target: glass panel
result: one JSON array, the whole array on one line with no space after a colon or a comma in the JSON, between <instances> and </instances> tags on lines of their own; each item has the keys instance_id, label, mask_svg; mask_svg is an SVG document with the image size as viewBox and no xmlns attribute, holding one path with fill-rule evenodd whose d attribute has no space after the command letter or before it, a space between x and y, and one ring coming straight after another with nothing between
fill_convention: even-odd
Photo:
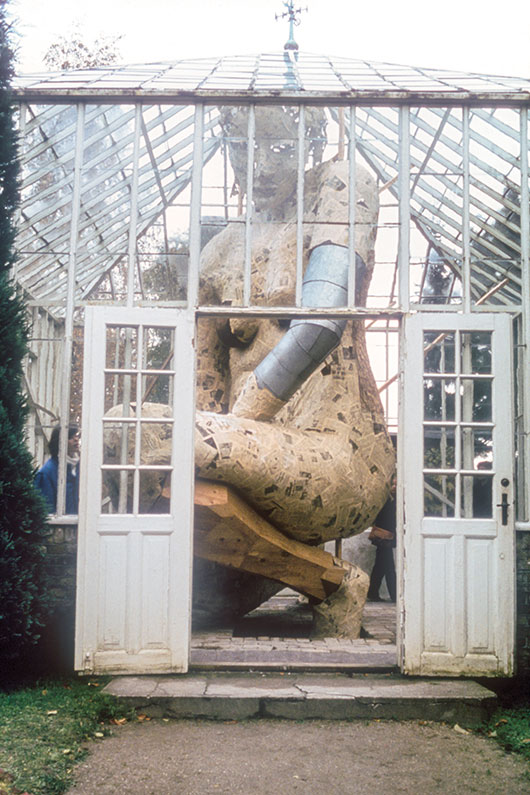
<instances>
[{"instance_id":1,"label":"glass panel","mask_svg":"<svg viewBox=\"0 0 530 795\"><path fill-rule=\"evenodd\" d=\"M461 508L463 518L492 518L492 511L493 475L484 475L470 476L464 475L462 479Z\"/></svg>"},{"instance_id":2,"label":"glass panel","mask_svg":"<svg viewBox=\"0 0 530 795\"><path fill-rule=\"evenodd\" d=\"M140 464L145 465L171 465L172 432L173 423L151 423L141 422L141 436L142 440L140 458Z\"/></svg>"},{"instance_id":3,"label":"glass panel","mask_svg":"<svg viewBox=\"0 0 530 795\"><path fill-rule=\"evenodd\" d=\"M150 251L138 253L138 267L141 274L141 281L143 298L154 301L182 301L186 300L189 258L189 254L187 238L177 235L167 241L156 226L147 239L155 252Z\"/></svg>"},{"instance_id":4,"label":"glass panel","mask_svg":"<svg viewBox=\"0 0 530 795\"><path fill-rule=\"evenodd\" d=\"M139 513L166 514L170 512L171 478L171 471L167 470L154 471L151 470L147 471L140 471L140 486L139 509Z\"/></svg>"},{"instance_id":5,"label":"glass panel","mask_svg":"<svg viewBox=\"0 0 530 795\"><path fill-rule=\"evenodd\" d=\"M461 395L461 414L463 422L492 422L492 383L491 379L462 379L460 391Z\"/></svg>"},{"instance_id":6,"label":"glass panel","mask_svg":"<svg viewBox=\"0 0 530 795\"><path fill-rule=\"evenodd\" d=\"M455 513L454 506L455 484L455 475L428 475L424 477L424 515L428 517L454 517Z\"/></svg>"},{"instance_id":7,"label":"glass panel","mask_svg":"<svg viewBox=\"0 0 530 795\"><path fill-rule=\"evenodd\" d=\"M137 365L137 346L138 332L136 327L126 326L107 326L106 333L106 359L105 366L109 369L135 369Z\"/></svg>"},{"instance_id":8,"label":"glass panel","mask_svg":"<svg viewBox=\"0 0 530 795\"><path fill-rule=\"evenodd\" d=\"M143 369L172 370L174 362L174 329L165 327L145 327L143 334L144 353L143 362Z\"/></svg>"},{"instance_id":9,"label":"glass panel","mask_svg":"<svg viewBox=\"0 0 530 795\"><path fill-rule=\"evenodd\" d=\"M112 422L104 422L103 447L103 465L134 464L134 457L136 429L135 424L130 423Z\"/></svg>"},{"instance_id":10,"label":"glass panel","mask_svg":"<svg viewBox=\"0 0 530 795\"><path fill-rule=\"evenodd\" d=\"M425 373L455 373L455 341L454 334L450 333L434 331L424 332L424 369Z\"/></svg>"},{"instance_id":11,"label":"glass panel","mask_svg":"<svg viewBox=\"0 0 530 795\"><path fill-rule=\"evenodd\" d=\"M463 469L485 470L492 469L493 463L493 442L491 429L469 428L461 428L461 437Z\"/></svg>"},{"instance_id":12,"label":"glass panel","mask_svg":"<svg viewBox=\"0 0 530 795\"><path fill-rule=\"evenodd\" d=\"M519 110L501 107L491 109L477 108L470 111L470 136L471 256L472 301L484 305L519 304L521 299L520 277L521 273L520 247L521 203L520 187L521 175L520 171Z\"/></svg>"},{"instance_id":13,"label":"glass panel","mask_svg":"<svg viewBox=\"0 0 530 795\"><path fill-rule=\"evenodd\" d=\"M136 375L128 374L105 373L105 390L104 411L107 416L118 417L127 417L134 416L136 403Z\"/></svg>"},{"instance_id":14,"label":"glass panel","mask_svg":"<svg viewBox=\"0 0 530 795\"><path fill-rule=\"evenodd\" d=\"M127 514L132 513L133 497L134 473L127 470L107 470L103 472L102 489L102 513L114 513Z\"/></svg>"},{"instance_id":15,"label":"glass panel","mask_svg":"<svg viewBox=\"0 0 530 795\"><path fill-rule=\"evenodd\" d=\"M454 379L432 379L424 378L424 420L436 420L455 421L455 397L456 387Z\"/></svg>"},{"instance_id":16,"label":"glass panel","mask_svg":"<svg viewBox=\"0 0 530 795\"><path fill-rule=\"evenodd\" d=\"M173 402L173 394L174 376L157 374L142 377L142 399L141 414L147 416L153 416L153 405L160 406L161 414L157 415L167 417L171 416L171 411L169 407Z\"/></svg>"},{"instance_id":17,"label":"glass panel","mask_svg":"<svg viewBox=\"0 0 530 795\"><path fill-rule=\"evenodd\" d=\"M424 429L424 468L428 469L455 468L455 429L428 427Z\"/></svg>"},{"instance_id":18,"label":"glass panel","mask_svg":"<svg viewBox=\"0 0 530 795\"><path fill-rule=\"evenodd\" d=\"M488 374L492 372L491 367L492 362L491 343L491 332L483 331L475 331L471 332L463 332L461 336L462 345L461 354L461 372L465 374Z\"/></svg>"}]
</instances>

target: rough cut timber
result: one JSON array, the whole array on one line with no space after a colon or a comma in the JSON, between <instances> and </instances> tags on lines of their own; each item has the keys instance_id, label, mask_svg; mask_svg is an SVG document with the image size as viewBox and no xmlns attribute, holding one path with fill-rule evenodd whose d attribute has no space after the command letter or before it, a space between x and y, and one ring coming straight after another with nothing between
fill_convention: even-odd
<instances>
[{"instance_id":1,"label":"rough cut timber","mask_svg":"<svg viewBox=\"0 0 530 795\"><path fill-rule=\"evenodd\" d=\"M309 597L322 601L338 589L348 571L347 565L323 550L287 538L261 517L231 489L227 485L198 480L195 485L195 518L194 551L196 556L224 565L276 580Z\"/></svg>"}]
</instances>

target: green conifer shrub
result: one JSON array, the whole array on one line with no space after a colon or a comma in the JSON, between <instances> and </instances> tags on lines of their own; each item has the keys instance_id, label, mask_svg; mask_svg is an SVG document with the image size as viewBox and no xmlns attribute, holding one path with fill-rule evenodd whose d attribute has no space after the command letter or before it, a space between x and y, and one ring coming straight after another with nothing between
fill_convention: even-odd
<instances>
[{"instance_id":1,"label":"green conifer shrub","mask_svg":"<svg viewBox=\"0 0 530 795\"><path fill-rule=\"evenodd\" d=\"M42 500L33 487L33 463L24 438L24 426L27 410L22 388L22 362L26 351L28 332L24 306L10 276L14 260L15 214L19 199L17 149L17 139L12 105L11 84L14 68L14 58L11 42L11 29L6 12L6 2L0 4L0 667L6 671L6 662L18 660L38 639L46 604L43 565L43 550L41 533L46 523L46 511Z\"/></svg>"}]
</instances>

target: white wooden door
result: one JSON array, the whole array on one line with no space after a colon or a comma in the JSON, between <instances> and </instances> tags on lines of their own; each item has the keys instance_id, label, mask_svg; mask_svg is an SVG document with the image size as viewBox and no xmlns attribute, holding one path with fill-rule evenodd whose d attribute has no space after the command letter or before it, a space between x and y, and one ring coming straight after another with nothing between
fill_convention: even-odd
<instances>
[{"instance_id":1,"label":"white wooden door","mask_svg":"<svg viewBox=\"0 0 530 795\"><path fill-rule=\"evenodd\" d=\"M190 629L192 544L194 391L193 356L193 316L184 310L113 308L88 308L86 313L82 436L75 665L77 670L98 673L147 673L186 672L188 663Z\"/></svg>"},{"instance_id":2,"label":"white wooden door","mask_svg":"<svg viewBox=\"0 0 530 795\"><path fill-rule=\"evenodd\" d=\"M514 561L512 375L511 319L504 314L448 315L434 314L409 316L405 321L404 348L403 428L400 438L402 475L404 487L402 552L401 653L402 670L408 674L435 675L507 675L513 674L514 601Z\"/></svg>"}]
</instances>

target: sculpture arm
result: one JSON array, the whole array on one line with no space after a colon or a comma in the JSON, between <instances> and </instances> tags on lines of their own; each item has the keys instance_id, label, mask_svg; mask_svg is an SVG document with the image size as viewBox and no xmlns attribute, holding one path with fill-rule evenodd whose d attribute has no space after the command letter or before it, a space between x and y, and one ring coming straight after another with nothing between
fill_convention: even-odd
<instances>
[{"instance_id":1,"label":"sculpture arm","mask_svg":"<svg viewBox=\"0 0 530 795\"><path fill-rule=\"evenodd\" d=\"M259 364L249 378L233 407L233 415L266 420L272 418L334 349L339 344L347 319L308 318L292 321L288 330L280 341ZM348 248L332 244L322 244L313 249L304 277L302 289L302 307L343 307L347 305L348 264L349 258ZM356 253L356 266L358 281L364 275L365 265L361 257Z\"/></svg>"}]
</instances>

